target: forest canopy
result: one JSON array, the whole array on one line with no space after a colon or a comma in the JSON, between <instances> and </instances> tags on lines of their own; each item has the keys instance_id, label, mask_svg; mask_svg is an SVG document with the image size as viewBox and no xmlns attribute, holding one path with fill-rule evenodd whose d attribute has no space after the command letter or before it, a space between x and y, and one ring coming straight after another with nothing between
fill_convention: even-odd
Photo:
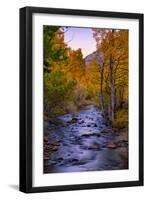
<instances>
[{"instance_id":1,"label":"forest canopy","mask_svg":"<svg viewBox=\"0 0 147 200\"><path fill-rule=\"evenodd\" d=\"M95 28L91 29L93 33L93 37L96 42L95 56L88 62L86 60L83 55L81 48L74 50L65 41L64 37L66 33L71 27L67 27L49 26L43 25L43 50L44 86L44 116L46 117L53 118L66 113L75 113L83 108L87 105L94 105L101 109L113 126L118 127L123 126L127 126L128 120L128 44L128 30L102 29Z\"/></svg>"}]
</instances>

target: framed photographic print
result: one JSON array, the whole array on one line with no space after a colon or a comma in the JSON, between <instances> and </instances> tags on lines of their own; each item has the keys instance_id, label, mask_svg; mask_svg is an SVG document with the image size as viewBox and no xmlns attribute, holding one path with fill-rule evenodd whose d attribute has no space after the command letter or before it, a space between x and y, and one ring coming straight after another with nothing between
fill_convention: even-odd
<instances>
[{"instance_id":1,"label":"framed photographic print","mask_svg":"<svg viewBox=\"0 0 147 200\"><path fill-rule=\"evenodd\" d=\"M45 192L84 189L111 188L118 187L139 186L143 185L143 14L96 11L30 7L20 8L20 191L29 193L34 192Z\"/></svg>"}]
</instances>

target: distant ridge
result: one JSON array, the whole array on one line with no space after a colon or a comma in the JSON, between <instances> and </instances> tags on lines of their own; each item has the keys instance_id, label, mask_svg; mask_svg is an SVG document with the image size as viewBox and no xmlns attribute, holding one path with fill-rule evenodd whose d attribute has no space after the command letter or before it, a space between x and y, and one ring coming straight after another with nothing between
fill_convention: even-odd
<instances>
[{"instance_id":1,"label":"distant ridge","mask_svg":"<svg viewBox=\"0 0 147 200\"><path fill-rule=\"evenodd\" d=\"M84 58L86 64L90 64L88 63L92 62L93 59L97 58L99 64L102 64L102 56L100 52L94 51L94 52L88 55Z\"/></svg>"}]
</instances>

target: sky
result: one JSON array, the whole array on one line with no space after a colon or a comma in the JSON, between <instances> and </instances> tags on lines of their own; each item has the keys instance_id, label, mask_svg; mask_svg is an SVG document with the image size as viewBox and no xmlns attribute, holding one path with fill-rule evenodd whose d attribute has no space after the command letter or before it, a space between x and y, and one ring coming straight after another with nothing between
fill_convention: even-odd
<instances>
[{"instance_id":1,"label":"sky","mask_svg":"<svg viewBox=\"0 0 147 200\"><path fill-rule=\"evenodd\" d=\"M64 37L65 42L68 42L68 46L75 50L79 48L81 48L82 49L83 57L85 57L90 54L96 50L96 42L94 38L93 39L93 34L91 29L89 28L83 28L69 27L67 31L65 32Z\"/></svg>"}]
</instances>

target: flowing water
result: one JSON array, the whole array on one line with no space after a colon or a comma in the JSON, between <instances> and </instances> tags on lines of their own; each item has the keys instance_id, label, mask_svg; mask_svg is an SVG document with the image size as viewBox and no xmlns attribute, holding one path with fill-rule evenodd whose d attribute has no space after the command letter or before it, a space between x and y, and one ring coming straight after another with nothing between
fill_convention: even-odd
<instances>
[{"instance_id":1,"label":"flowing water","mask_svg":"<svg viewBox=\"0 0 147 200\"><path fill-rule=\"evenodd\" d=\"M87 106L84 110L79 112L75 114L68 114L58 117L59 124L49 123L47 131L47 140L44 146L44 173L52 173L71 172L92 171L105 170L109 170L128 169L128 137L127 130L121 130L117 131L111 128L108 124L104 117L103 113L95 106L91 105L92 106Z\"/></svg>"}]
</instances>

